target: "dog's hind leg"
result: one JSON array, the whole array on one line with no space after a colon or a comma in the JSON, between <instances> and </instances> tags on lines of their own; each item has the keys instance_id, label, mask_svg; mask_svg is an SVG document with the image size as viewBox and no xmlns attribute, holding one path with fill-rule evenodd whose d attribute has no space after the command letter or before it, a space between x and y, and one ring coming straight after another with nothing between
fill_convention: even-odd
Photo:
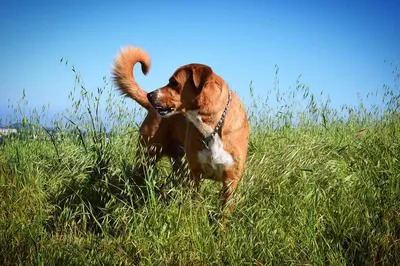
<instances>
[{"instance_id":1,"label":"dog's hind leg","mask_svg":"<svg viewBox=\"0 0 400 266\"><path fill-rule=\"evenodd\" d=\"M177 141L171 141L171 144L170 144L166 153L171 158L172 168L172 172L170 175L170 179L174 183L172 184L177 185L178 182L182 182L183 177L184 178L187 171L186 170L185 164L183 159L185 154L182 145Z\"/></svg>"},{"instance_id":2,"label":"dog's hind leg","mask_svg":"<svg viewBox=\"0 0 400 266\"><path fill-rule=\"evenodd\" d=\"M133 180L136 185L141 186L145 185L145 178L150 169L155 166L157 162L162 156L162 148L159 146L154 144L152 145L147 141L145 141L143 137L140 137L138 148L136 151L135 160L136 165L133 171Z\"/></svg>"}]
</instances>

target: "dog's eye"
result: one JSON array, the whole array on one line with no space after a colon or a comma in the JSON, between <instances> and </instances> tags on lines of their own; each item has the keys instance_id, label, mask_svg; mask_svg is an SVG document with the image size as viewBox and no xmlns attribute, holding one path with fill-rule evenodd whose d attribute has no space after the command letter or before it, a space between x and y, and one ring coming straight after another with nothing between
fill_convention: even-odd
<instances>
[{"instance_id":1,"label":"dog's eye","mask_svg":"<svg viewBox=\"0 0 400 266\"><path fill-rule=\"evenodd\" d=\"M168 85L170 86L168 87L175 87L179 84L174 80L170 80Z\"/></svg>"}]
</instances>

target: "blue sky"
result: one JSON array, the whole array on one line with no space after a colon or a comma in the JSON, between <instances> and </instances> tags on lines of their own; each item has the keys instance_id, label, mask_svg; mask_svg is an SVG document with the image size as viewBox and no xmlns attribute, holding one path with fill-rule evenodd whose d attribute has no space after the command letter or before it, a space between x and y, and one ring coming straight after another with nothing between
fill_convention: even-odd
<instances>
[{"instance_id":1,"label":"blue sky","mask_svg":"<svg viewBox=\"0 0 400 266\"><path fill-rule=\"evenodd\" d=\"M393 84L393 67L383 61L398 61L400 57L400 0L364 1L349 1L345 0L329 1L252 1L208 1L50 1L2 0L0 11L0 117L4 117L7 112L8 100L15 104L21 97L24 88L31 108L49 104L53 113L69 107L68 94L74 86L74 76L70 69L60 62L60 58L66 59L79 70L88 89L94 90L103 84L103 76L110 77L110 71L113 60L120 47L131 44L142 47L148 51L152 59L150 73L145 77L135 70L139 84L149 92L165 84L176 68L184 64L195 62L207 64L226 80L232 89L236 91L247 101L249 94L249 84L252 80L256 95L262 97L274 86L275 74L275 64L279 66L280 89L284 90L294 85L300 73L301 81L315 92L323 91L331 97L333 106L356 103L358 92L363 94L382 89L383 84Z\"/></svg>"}]
</instances>

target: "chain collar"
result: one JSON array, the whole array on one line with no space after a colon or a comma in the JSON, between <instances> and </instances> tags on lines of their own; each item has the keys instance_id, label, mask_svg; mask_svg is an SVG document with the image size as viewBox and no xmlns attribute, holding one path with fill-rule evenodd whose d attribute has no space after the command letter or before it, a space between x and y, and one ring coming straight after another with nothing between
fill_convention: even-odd
<instances>
[{"instance_id":1,"label":"chain collar","mask_svg":"<svg viewBox=\"0 0 400 266\"><path fill-rule=\"evenodd\" d=\"M210 142L218 132L222 125L226 116L230 103L232 98L232 94L231 90L229 90L228 95L228 100L224 110L219 121L218 122L216 127L211 134L204 138L206 139L202 140L201 140L204 145L207 149L210 149L209 144Z\"/></svg>"}]
</instances>

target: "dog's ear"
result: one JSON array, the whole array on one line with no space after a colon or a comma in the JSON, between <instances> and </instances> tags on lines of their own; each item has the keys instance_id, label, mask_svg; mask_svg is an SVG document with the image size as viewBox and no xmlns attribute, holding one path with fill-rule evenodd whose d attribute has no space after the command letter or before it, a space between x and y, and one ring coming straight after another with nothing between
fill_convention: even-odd
<instances>
[{"instance_id":1,"label":"dog's ear","mask_svg":"<svg viewBox=\"0 0 400 266\"><path fill-rule=\"evenodd\" d=\"M201 66L196 66L192 67L192 74L193 82L196 88L201 90L202 88L205 84L207 82L213 77L213 72L211 68L211 67L203 65Z\"/></svg>"}]
</instances>

